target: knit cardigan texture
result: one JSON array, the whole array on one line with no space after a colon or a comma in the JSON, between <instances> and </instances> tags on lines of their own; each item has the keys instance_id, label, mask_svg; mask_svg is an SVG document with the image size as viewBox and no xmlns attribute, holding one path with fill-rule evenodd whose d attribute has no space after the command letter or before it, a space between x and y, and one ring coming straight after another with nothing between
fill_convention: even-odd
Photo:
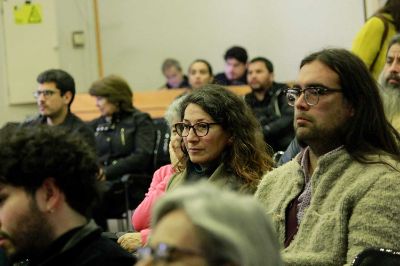
<instances>
[{"instance_id":1,"label":"knit cardigan texture","mask_svg":"<svg viewBox=\"0 0 400 266\"><path fill-rule=\"evenodd\" d=\"M373 160L378 160L387 164L382 163L366 164L357 162L342 148L321 156L311 177L312 195L310 204L306 211L300 224L296 235L288 247L281 250L285 265L349 265L357 254L367 247L382 247L400 250L400 163L393 160L387 156L374 156ZM304 175L299 162L300 154L295 159L265 175L260 183L255 195L265 208L266 212L270 214L276 229L282 248L285 238L285 212L290 202L300 194L304 185Z\"/></svg>"}]
</instances>

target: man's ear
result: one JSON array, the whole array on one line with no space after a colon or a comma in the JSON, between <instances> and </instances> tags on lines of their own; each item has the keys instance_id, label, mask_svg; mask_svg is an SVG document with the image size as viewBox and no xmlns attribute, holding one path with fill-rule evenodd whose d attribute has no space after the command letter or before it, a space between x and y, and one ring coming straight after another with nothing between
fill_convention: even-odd
<instances>
[{"instance_id":1,"label":"man's ear","mask_svg":"<svg viewBox=\"0 0 400 266\"><path fill-rule=\"evenodd\" d=\"M69 105L70 101L71 103L72 96L72 92L70 91L66 91L62 97L63 97L64 101L65 104L68 105Z\"/></svg>"},{"instance_id":2,"label":"man's ear","mask_svg":"<svg viewBox=\"0 0 400 266\"><path fill-rule=\"evenodd\" d=\"M36 198L39 207L42 211L51 213L55 211L55 210L59 205L61 201L62 197L62 193L58 186L55 183L55 179L51 177L45 179L43 183L38 189L36 193Z\"/></svg>"}]
</instances>

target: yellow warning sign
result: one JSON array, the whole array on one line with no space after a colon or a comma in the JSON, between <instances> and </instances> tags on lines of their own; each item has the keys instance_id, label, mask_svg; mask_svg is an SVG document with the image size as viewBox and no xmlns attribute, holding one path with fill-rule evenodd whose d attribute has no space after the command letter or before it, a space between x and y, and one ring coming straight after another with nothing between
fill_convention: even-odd
<instances>
[{"instance_id":1,"label":"yellow warning sign","mask_svg":"<svg viewBox=\"0 0 400 266\"><path fill-rule=\"evenodd\" d=\"M42 21L42 8L40 4L36 4L26 3L19 7L18 6L14 6L14 15L15 23L18 24L28 24L41 23Z\"/></svg>"}]
</instances>

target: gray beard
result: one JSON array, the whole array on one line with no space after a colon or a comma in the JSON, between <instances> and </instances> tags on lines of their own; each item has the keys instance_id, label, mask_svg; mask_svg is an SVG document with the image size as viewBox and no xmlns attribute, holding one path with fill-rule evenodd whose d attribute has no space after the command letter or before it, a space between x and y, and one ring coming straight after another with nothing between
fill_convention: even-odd
<instances>
[{"instance_id":1,"label":"gray beard","mask_svg":"<svg viewBox=\"0 0 400 266\"><path fill-rule=\"evenodd\" d=\"M397 117L400 113L400 88L396 86L391 86L384 81L382 77L381 76L380 82L381 86L379 86L379 92L381 96L386 117L390 122L397 114Z\"/></svg>"}]
</instances>

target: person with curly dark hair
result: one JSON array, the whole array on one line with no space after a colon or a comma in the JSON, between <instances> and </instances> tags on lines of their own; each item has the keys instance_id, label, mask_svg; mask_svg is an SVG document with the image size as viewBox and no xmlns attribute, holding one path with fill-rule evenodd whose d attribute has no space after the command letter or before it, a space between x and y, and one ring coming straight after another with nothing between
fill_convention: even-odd
<instances>
[{"instance_id":1,"label":"person with curly dark hair","mask_svg":"<svg viewBox=\"0 0 400 266\"><path fill-rule=\"evenodd\" d=\"M242 99L223 87L217 85L209 84L187 95L181 106L181 116L182 122L175 124L176 131L183 138L185 146L185 153L182 172L176 174L171 178L167 191L182 183L196 181L200 179L206 179L223 187L228 187L246 193L253 193L257 186L262 175L272 169L273 161L267 150L259 124L252 112Z\"/></svg>"},{"instance_id":2,"label":"person with curly dark hair","mask_svg":"<svg viewBox=\"0 0 400 266\"><path fill-rule=\"evenodd\" d=\"M12 263L28 260L30 265L130 265L134 264L134 258L123 250L110 240L101 237L101 231L90 219L93 208L99 197L96 181L99 171L95 155L85 141L58 128L41 126L35 126L10 129L2 133L10 137L1 139L0 144L0 217L0 245Z\"/></svg>"}]
</instances>

